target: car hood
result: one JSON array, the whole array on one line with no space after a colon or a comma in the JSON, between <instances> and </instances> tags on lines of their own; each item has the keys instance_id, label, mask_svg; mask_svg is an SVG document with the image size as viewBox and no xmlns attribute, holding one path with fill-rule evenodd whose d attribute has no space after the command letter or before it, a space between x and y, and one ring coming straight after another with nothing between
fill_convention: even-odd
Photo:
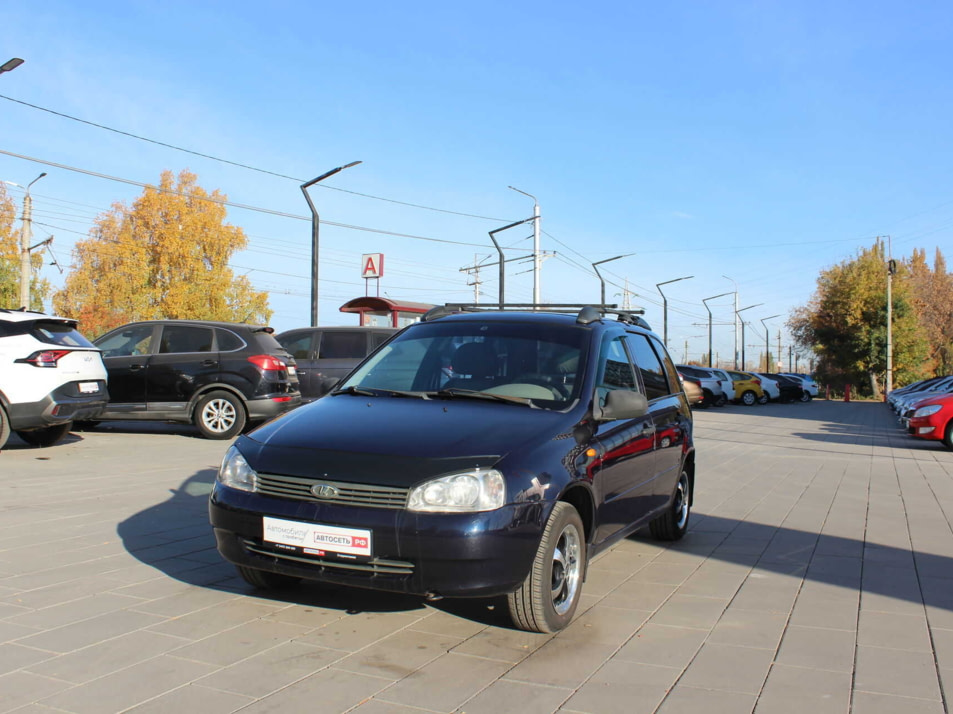
<instances>
[{"instance_id":1,"label":"car hood","mask_svg":"<svg viewBox=\"0 0 953 714\"><path fill-rule=\"evenodd\" d=\"M338 395L325 397L298 408L240 438L236 444L252 468L260 472L382 485L410 486L432 476L477 467L490 467L515 449L531 449L547 441L571 435L572 417L566 413L473 399L431 399Z\"/></svg>"}]
</instances>

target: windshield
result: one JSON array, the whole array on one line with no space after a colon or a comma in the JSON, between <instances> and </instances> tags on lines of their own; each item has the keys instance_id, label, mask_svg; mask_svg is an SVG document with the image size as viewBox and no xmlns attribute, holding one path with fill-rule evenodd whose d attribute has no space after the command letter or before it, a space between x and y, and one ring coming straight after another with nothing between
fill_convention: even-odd
<instances>
[{"instance_id":1,"label":"windshield","mask_svg":"<svg viewBox=\"0 0 953 714\"><path fill-rule=\"evenodd\" d=\"M576 400L581 384L583 345L588 338L589 331L574 326L531 323L492 323L463 320L417 324L406 330L378 351L348 379L339 386L339 390L358 389L421 393L439 396L458 396L473 392L529 400L542 408L563 409Z\"/></svg>"}]
</instances>

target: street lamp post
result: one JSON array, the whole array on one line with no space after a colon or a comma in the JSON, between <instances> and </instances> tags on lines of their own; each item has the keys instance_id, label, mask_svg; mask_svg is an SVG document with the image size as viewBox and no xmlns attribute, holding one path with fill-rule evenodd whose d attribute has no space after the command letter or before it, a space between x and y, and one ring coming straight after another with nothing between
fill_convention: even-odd
<instances>
[{"instance_id":1,"label":"street lamp post","mask_svg":"<svg viewBox=\"0 0 953 714\"><path fill-rule=\"evenodd\" d=\"M708 366L713 367L712 359L713 360L712 354L713 350L712 331L712 313L706 301L732 294L731 292L727 292L721 294L703 299L703 303L708 313Z\"/></svg>"},{"instance_id":2,"label":"street lamp post","mask_svg":"<svg viewBox=\"0 0 953 714\"><path fill-rule=\"evenodd\" d=\"M660 286L676 282L693 278L695 276L685 276L682 277L666 281L656 284L657 289L663 298L663 342L666 348L668 347L667 336L667 298L661 290Z\"/></svg>"},{"instance_id":3,"label":"street lamp post","mask_svg":"<svg viewBox=\"0 0 953 714\"><path fill-rule=\"evenodd\" d=\"M533 292L533 302L534 306L540 305L540 271L541 265L540 242L540 210L537 198L526 192L511 186L507 186L512 190L527 196L534 200L533 226L534 233L533 262L534 283Z\"/></svg>"},{"instance_id":4,"label":"street lamp post","mask_svg":"<svg viewBox=\"0 0 953 714\"><path fill-rule=\"evenodd\" d=\"M21 218L20 253L20 304L23 309L30 310L30 280L31 276L30 253L30 243L32 235L31 225L32 211L32 199L30 193L30 189L34 183L47 175L44 171L25 187L14 182L6 181L4 182L24 189L25 193Z\"/></svg>"},{"instance_id":5,"label":"street lamp post","mask_svg":"<svg viewBox=\"0 0 953 714\"><path fill-rule=\"evenodd\" d=\"M591 264L600 280L601 286L601 291L600 295L601 305L606 305L605 288L605 282L600 273L597 267L598 265L633 255L634 254L627 254L621 255L595 262Z\"/></svg>"},{"instance_id":6,"label":"street lamp post","mask_svg":"<svg viewBox=\"0 0 953 714\"><path fill-rule=\"evenodd\" d=\"M765 372L771 372L768 356L769 354L769 335L767 325L764 325L766 321L780 316L780 314L760 319L765 331Z\"/></svg>"},{"instance_id":7,"label":"street lamp post","mask_svg":"<svg viewBox=\"0 0 953 714\"><path fill-rule=\"evenodd\" d=\"M739 305L737 283L731 278L723 274L723 277L733 283L735 289L734 292L735 299L734 300L734 357L734 368L738 370L738 349L739 345L738 336L738 323L739 319L737 314Z\"/></svg>"},{"instance_id":8,"label":"street lamp post","mask_svg":"<svg viewBox=\"0 0 953 714\"><path fill-rule=\"evenodd\" d=\"M744 331L745 325L744 320L740 318L740 313L746 310L761 306L763 305L763 303L759 303L735 310L736 315L736 319L740 319L741 326L741 370L744 371L746 366L745 361L745 352Z\"/></svg>"},{"instance_id":9,"label":"street lamp post","mask_svg":"<svg viewBox=\"0 0 953 714\"><path fill-rule=\"evenodd\" d=\"M312 263L311 286L311 326L318 326L319 276L319 215L307 190L311 186L345 169L363 163L360 161L355 161L331 170L301 185L301 189L307 201L312 214Z\"/></svg>"}]
</instances>

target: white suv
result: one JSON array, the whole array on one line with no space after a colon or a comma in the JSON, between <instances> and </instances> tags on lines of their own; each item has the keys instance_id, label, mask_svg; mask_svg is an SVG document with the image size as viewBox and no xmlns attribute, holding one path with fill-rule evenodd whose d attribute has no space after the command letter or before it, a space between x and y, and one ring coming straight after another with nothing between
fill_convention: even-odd
<instances>
[{"instance_id":1,"label":"white suv","mask_svg":"<svg viewBox=\"0 0 953 714\"><path fill-rule=\"evenodd\" d=\"M54 444L69 432L73 420L94 420L108 403L107 374L99 350L76 330L77 321L28 311L0 309L0 448L4 447L12 430L31 446L48 446Z\"/></svg>"}]
</instances>

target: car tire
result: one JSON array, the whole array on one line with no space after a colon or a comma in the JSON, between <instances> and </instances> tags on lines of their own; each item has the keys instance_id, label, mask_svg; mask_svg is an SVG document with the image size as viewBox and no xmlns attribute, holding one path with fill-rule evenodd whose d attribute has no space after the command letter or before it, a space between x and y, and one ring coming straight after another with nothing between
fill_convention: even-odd
<instances>
[{"instance_id":1,"label":"car tire","mask_svg":"<svg viewBox=\"0 0 953 714\"><path fill-rule=\"evenodd\" d=\"M728 400L725 394L721 393L717 398L714 404L717 407L722 407L727 406Z\"/></svg>"},{"instance_id":2,"label":"car tire","mask_svg":"<svg viewBox=\"0 0 953 714\"><path fill-rule=\"evenodd\" d=\"M681 539L687 531L690 514L691 494L691 482L687 473L683 469L675 489L671 506L661 515L650 522L649 526L652 536L659 540L673 541Z\"/></svg>"},{"instance_id":3,"label":"car tire","mask_svg":"<svg viewBox=\"0 0 953 714\"><path fill-rule=\"evenodd\" d=\"M953 420L950 420L947 425L944 435L943 442L946 448L953 450ZM0 434L0 441L2 441L2 434Z\"/></svg>"},{"instance_id":4,"label":"car tire","mask_svg":"<svg viewBox=\"0 0 953 714\"><path fill-rule=\"evenodd\" d=\"M557 502L545 526L536 555L529 573L519 589L508 595L509 611L514 624L520 629L531 632L550 633L563 629L572 619L579 602L586 562L586 543L582 521L576 509L569 503Z\"/></svg>"},{"instance_id":5,"label":"car tire","mask_svg":"<svg viewBox=\"0 0 953 714\"><path fill-rule=\"evenodd\" d=\"M4 447L8 439L11 432L9 419L3 406L0 404L0 450Z\"/></svg>"},{"instance_id":6,"label":"car tire","mask_svg":"<svg viewBox=\"0 0 953 714\"><path fill-rule=\"evenodd\" d=\"M808 390L803 390L800 399L801 402L810 402L812 399L812 395Z\"/></svg>"},{"instance_id":7,"label":"car tire","mask_svg":"<svg viewBox=\"0 0 953 714\"><path fill-rule=\"evenodd\" d=\"M205 438L221 440L231 438L241 432L247 420L244 405L240 398L229 392L222 390L217 390L204 395L198 402L193 413L193 422Z\"/></svg>"},{"instance_id":8,"label":"car tire","mask_svg":"<svg viewBox=\"0 0 953 714\"><path fill-rule=\"evenodd\" d=\"M769 395L764 391L761 396L757 398L758 404L762 405L767 404L770 400Z\"/></svg>"},{"instance_id":9,"label":"car tire","mask_svg":"<svg viewBox=\"0 0 953 714\"><path fill-rule=\"evenodd\" d=\"M273 572L255 569L240 565L236 565L236 569L244 581L256 589L269 590L273 590L288 589L297 586L300 582L300 578Z\"/></svg>"},{"instance_id":10,"label":"car tire","mask_svg":"<svg viewBox=\"0 0 953 714\"><path fill-rule=\"evenodd\" d=\"M758 400L757 396L752 390L747 390L742 394L741 401L745 406L753 406Z\"/></svg>"},{"instance_id":11,"label":"car tire","mask_svg":"<svg viewBox=\"0 0 953 714\"><path fill-rule=\"evenodd\" d=\"M17 430L16 433L22 440L31 446L38 447L48 447L53 445L58 442L68 434L72 427L72 422L66 422L66 423L54 425L38 429L30 430Z\"/></svg>"}]
</instances>

